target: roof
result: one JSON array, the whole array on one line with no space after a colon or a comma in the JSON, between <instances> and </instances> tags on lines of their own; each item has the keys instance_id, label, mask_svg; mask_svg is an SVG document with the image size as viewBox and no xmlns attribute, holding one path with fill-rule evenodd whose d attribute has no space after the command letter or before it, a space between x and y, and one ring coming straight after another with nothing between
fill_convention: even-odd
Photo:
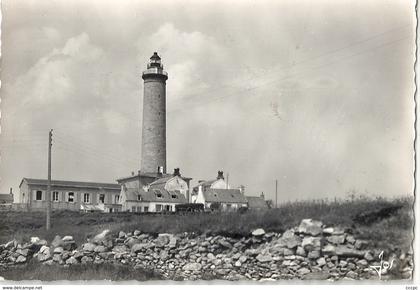
<instances>
[{"instance_id":1,"label":"roof","mask_svg":"<svg viewBox=\"0 0 420 290\"><path fill-rule=\"evenodd\" d=\"M218 189L210 188L203 192L204 196L206 202L214 202L233 203L247 203L247 201L244 195L237 189Z\"/></svg>"},{"instance_id":2,"label":"roof","mask_svg":"<svg viewBox=\"0 0 420 290\"><path fill-rule=\"evenodd\" d=\"M120 190L121 186L117 183L103 183L93 182L73 181L55 180L51 180L51 186L73 187L90 188L101 189L105 189ZM22 185L23 181L25 181L30 185L47 185L48 180L44 179L41 179L23 178L19 187Z\"/></svg>"},{"instance_id":3,"label":"roof","mask_svg":"<svg viewBox=\"0 0 420 290\"><path fill-rule=\"evenodd\" d=\"M198 189L199 186L207 187L212 185L212 184L218 180L219 179L216 179L212 180L199 182L195 187L194 185L193 189Z\"/></svg>"},{"instance_id":4,"label":"roof","mask_svg":"<svg viewBox=\"0 0 420 290\"><path fill-rule=\"evenodd\" d=\"M0 194L0 203L13 203L13 194Z\"/></svg>"},{"instance_id":5,"label":"roof","mask_svg":"<svg viewBox=\"0 0 420 290\"><path fill-rule=\"evenodd\" d=\"M188 203L184 195L178 191L169 191L162 189L151 189L147 192L142 189L134 188L127 188L126 193L127 197L126 200L129 201L153 202L161 202L184 203ZM139 194L141 196L141 200L137 199Z\"/></svg>"},{"instance_id":6,"label":"roof","mask_svg":"<svg viewBox=\"0 0 420 290\"><path fill-rule=\"evenodd\" d=\"M259 196L246 196L246 198L248 202L248 207L251 208L268 208L268 206L266 202L263 197Z\"/></svg>"},{"instance_id":7,"label":"roof","mask_svg":"<svg viewBox=\"0 0 420 290\"><path fill-rule=\"evenodd\" d=\"M140 177L149 177L159 179L167 178L169 179L174 176L172 175L174 174L167 174L165 173L160 175L156 172L147 172L143 173L143 172L138 173L138 174L120 178L117 179L117 182L133 179L137 179ZM193 178L187 177L182 177L184 176L180 177L185 180L190 180Z\"/></svg>"}]
</instances>

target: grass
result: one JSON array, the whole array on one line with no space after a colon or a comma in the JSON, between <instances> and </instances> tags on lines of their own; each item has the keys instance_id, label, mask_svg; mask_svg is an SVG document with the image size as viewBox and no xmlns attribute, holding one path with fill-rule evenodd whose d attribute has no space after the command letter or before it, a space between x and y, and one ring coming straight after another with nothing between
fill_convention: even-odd
<instances>
[{"instance_id":1,"label":"grass","mask_svg":"<svg viewBox=\"0 0 420 290\"><path fill-rule=\"evenodd\" d=\"M152 271L141 269L135 269L131 266L112 264L94 264L84 265L80 264L67 267L48 266L35 262L30 262L28 264L5 269L0 271L0 275L7 280L15 281L30 280L52 281L67 280L103 280L120 281L135 280L139 281L156 280L163 279L158 275Z\"/></svg>"},{"instance_id":2,"label":"grass","mask_svg":"<svg viewBox=\"0 0 420 290\"><path fill-rule=\"evenodd\" d=\"M410 248L413 236L413 198L397 198L388 200L381 198L371 199L363 197L337 202L317 201L294 202L281 205L279 208L262 211L249 211L242 214L233 212L221 213L186 215L143 215L128 213L83 213L67 211L58 211L52 213L52 227L50 231L45 231L45 212L0 212L0 244L15 238L19 241L26 241L32 236L37 236L51 241L55 235L72 235L79 245L87 239L105 229L109 229L113 232L137 230L150 233L179 233L186 232L224 234L231 236L239 236L248 235L253 229L261 227L268 231L282 232L287 229L298 225L302 219L309 218L320 220L328 226L339 226L351 228L355 236L366 239L374 240L378 246L389 247L397 246L406 250ZM358 224L355 220L356 216L365 213L374 212L381 209L395 206L402 207L390 216L381 218L369 225Z\"/></svg>"}]
</instances>

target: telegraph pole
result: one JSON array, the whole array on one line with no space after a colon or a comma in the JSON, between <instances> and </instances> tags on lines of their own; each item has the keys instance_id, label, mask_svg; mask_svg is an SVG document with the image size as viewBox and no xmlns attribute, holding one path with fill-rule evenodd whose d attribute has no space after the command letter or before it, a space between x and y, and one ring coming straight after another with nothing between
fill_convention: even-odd
<instances>
[{"instance_id":1,"label":"telegraph pole","mask_svg":"<svg viewBox=\"0 0 420 290\"><path fill-rule=\"evenodd\" d=\"M276 178L275 183L275 188L276 200L276 204L275 206L277 209L278 205L278 181Z\"/></svg>"},{"instance_id":2,"label":"telegraph pole","mask_svg":"<svg viewBox=\"0 0 420 290\"><path fill-rule=\"evenodd\" d=\"M47 205L46 222L46 229L50 231L51 223L50 221L51 217L51 169L51 158L52 138L52 130L53 132L52 128L49 132L48 152L48 173L47 192L46 196L47 201Z\"/></svg>"}]
</instances>

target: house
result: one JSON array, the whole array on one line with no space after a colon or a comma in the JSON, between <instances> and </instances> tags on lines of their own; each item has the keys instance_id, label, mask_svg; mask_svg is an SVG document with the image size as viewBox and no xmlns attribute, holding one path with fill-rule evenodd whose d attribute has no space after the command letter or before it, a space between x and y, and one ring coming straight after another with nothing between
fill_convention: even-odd
<instances>
[{"instance_id":1,"label":"house","mask_svg":"<svg viewBox=\"0 0 420 290\"><path fill-rule=\"evenodd\" d=\"M253 210L262 210L269 209L269 207L263 193L259 196L246 196L246 198L248 202L248 209Z\"/></svg>"},{"instance_id":2,"label":"house","mask_svg":"<svg viewBox=\"0 0 420 290\"><path fill-rule=\"evenodd\" d=\"M157 179L154 178L148 179L150 177L140 173L132 180L127 181L127 178L122 185L121 196L120 203L123 211L136 212L154 212L175 211L175 204L188 203L189 188L188 184L191 179L182 177L180 173L179 168L175 168L173 175L156 175Z\"/></svg>"},{"instance_id":3,"label":"house","mask_svg":"<svg viewBox=\"0 0 420 290\"><path fill-rule=\"evenodd\" d=\"M4 194L0 193L0 209L5 209L9 208L9 210L12 206L14 199L12 191L12 188L10 188L10 193L8 194Z\"/></svg>"},{"instance_id":4,"label":"house","mask_svg":"<svg viewBox=\"0 0 420 290\"><path fill-rule=\"evenodd\" d=\"M215 180L205 181L200 181L198 185L194 187L192 195L192 203L200 203L204 204L204 209L217 209L229 211L230 210L236 210L242 207L247 207L247 201L245 197L242 192L238 189L231 189L227 182L225 180L223 175L223 171L218 171L218 175Z\"/></svg>"},{"instance_id":5,"label":"house","mask_svg":"<svg viewBox=\"0 0 420 290\"><path fill-rule=\"evenodd\" d=\"M122 210L119 202L119 198L121 190L121 186L116 183L109 183L87 182L77 181L51 180L51 209L56 210L92 211L115 212ZM23 178L19 186L20 190L16 206L18 208L33 210L44 210L47 206L47 180L43 179Z\"/></svg>"}]
</instances>

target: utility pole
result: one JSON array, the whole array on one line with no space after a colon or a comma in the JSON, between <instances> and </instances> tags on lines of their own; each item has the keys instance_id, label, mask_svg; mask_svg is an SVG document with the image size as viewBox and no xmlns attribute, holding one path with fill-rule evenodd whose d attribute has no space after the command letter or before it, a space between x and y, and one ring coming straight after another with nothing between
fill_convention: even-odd
<instances>
[{"instance_id":1,"label":"utility pole","mask_svg":"<svg viewBox=\"0 0 420 290\"><path fill-rule=\"evenodd\" d=\"M278 205L278 181L276 178L275 183L275 187L276 201L276 206L275 206L277 209Z\"/></svg>"},{"instance_id":2,"label":"utility pole","mask_svg":"<svg viewBox=\"0 0 420 290\"><path fill-rule=\"evenodd\" d=\"M50 215L51 217L51 157L52 137L52 130L53 132L52 128L49 132L48 152L48 173L47 192L47 204L46 223L46 229L49 230L50 230L51 224L50 219L51 219Z\"/></svg>"}]
</instances>

